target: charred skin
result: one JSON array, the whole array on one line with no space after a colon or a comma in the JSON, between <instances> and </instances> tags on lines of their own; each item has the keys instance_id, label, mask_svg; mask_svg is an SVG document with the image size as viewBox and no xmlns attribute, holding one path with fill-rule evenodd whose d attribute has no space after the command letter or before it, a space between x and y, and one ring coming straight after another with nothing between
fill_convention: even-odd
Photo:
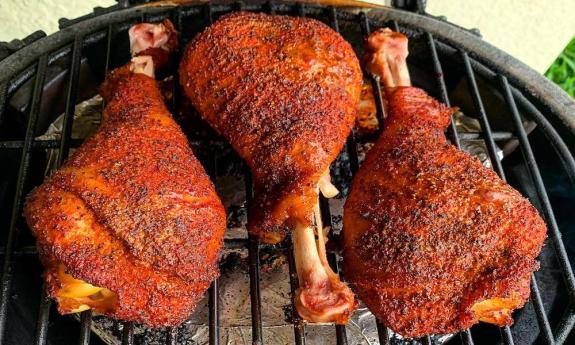
<instances>
[{"instance_id":1,"label":"charred skin","mask_svg":"<svg viewBox=\"0 0 575 345\"><path fill-rule=\"evenodd\" d=\"M538 267L537 258L546 236L546 226L534 207L515 190L499 178L493 171L482 166L479 160L457 149L447 141L444 132L453 110L431 98L424 91L410 86L406 78L405 54L398 62L404 65L381 70L394 71L385 80L388 114L385 129L355 177L344 210L344 258L346 277L369 308L387 327L406 337L418 337L428 334L453 333L482 321L502 326L512 324L511 312L524 305L529 295L530 276ZM399 56L393 50L394 45L383 45L380 49L389 51L392 56ZM385 35L391 31L379 31L374 34Z\"/></svg>"},{"instance_id":2,"label":"charred skin","mask_svg":"<svg viewBox=\"0 0 575 345\"><path fill-rule=\"evenodd\" d=\"M298 224L311 224L312 213L318 197L317 188L318 182L342 148L355 120L361 87L362 73L354 51L344 39L325 25L312 19L249 13L235 13L223 17L195 38L185 50L180 67L180 80L186 94L205 120L227 139L252 170L255 187L255 199L251 206L248 228L264 242L277 243Z\"/></svg>"},{"instance_id":3,"label":"charred skin","mask_svg":"<svg viewBox=\"0 0 575 345\"><path fill-rule=\"evenodd\" d=\"M58 309L62 314L90 309L117 319L139 322L154 327L178 325L186 319L218 273L217 262L226 222L225 211L206 173L194 156L186 138L166 108L156 81L147 75L131 72L136 68L130 64L111 72L102 88L101 93L107 104L101 126L69 159L64 166L31 193L26 202L24 211L27 222L36 238L41 260L46 268L45 277L49 294L58 301Z\"/></svg>"}]
</instances>

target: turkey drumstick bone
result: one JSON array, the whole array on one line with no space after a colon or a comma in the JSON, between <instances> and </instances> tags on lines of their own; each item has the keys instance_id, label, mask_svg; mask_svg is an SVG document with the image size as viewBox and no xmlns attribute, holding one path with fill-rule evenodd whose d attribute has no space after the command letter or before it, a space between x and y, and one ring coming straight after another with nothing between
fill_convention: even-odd
<instances>
[{"instance_id":1,"label":"turkey drumstick bone","mask_svg":"<svg viewBox=\"0 0 575 345\"><path fill-rule=\"evenodd\" d=\"M407 47L408 43L407 37L388 28L378 30L380 31L369 36L367 44L368 54L366 54L366 63L368 71L382 80L385 88L404 87L411 86L410 76L406 61L408 53ZM388 49L381 49L385 46Z\"/></svg>"},{"instance_id":2,"label":"turkey drumstick bone","mask_svg":"<svg viewBox=\"0 0 575 345\"><path fill-rule=\"evenodd\" d=\"M327 260L325 245L326 241L325 234L322 224L319 203L314 206L315 229L317 233L317 241L313 227L298 223L292 235L295 262L300 288L296 291L295 306L300 316L306 320L316 322L335 322L342 325L347 322L351 314L355 310L357 303L352 292L348 286L340 281L339 277L331 268ZM329 181L329 175L325 174L319 181L318 188L326 198L332 197L338 194L337 189Z\"/></svg>"}]
</instances>

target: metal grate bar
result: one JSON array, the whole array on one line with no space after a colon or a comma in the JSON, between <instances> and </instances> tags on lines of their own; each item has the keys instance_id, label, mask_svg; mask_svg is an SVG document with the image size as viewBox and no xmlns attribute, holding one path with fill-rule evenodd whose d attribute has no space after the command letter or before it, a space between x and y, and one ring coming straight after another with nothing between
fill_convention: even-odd
<instances>
[{"instance_id":1,"label":"metal grate bar","mask_svg":"<svg viewBox=\"0 0 575 345\"><path fill-rule=\"evenodd\" d=\"M244 2L242 1L235 1L232 6L232 10L237 11L243 11L245 6Z\"/></svg>"},{"instance_id":2,"label":"metal grate bar","mask_svg":"<svg viewBox=\"0 0 575 345\"><path fill-rule=\"evenodd\" d=\"M31 144L31 149L53 149L58 148L60 144L60 140L33 140ZM4 141L0 142L0 149L20 149L24 147L25 141L12 140L14 141ZM83 139L74 139L70 141L71 147L79 147L83 141Z\"/></svg>"},{"instance_id":3,"label":"metal grate bar","mask_svg":"<svg viewBox=\"0 0 575 345\"><path fill-rule=\"evenodd\" d=\"M210 24L210 26L213 22L213 9L211 3L208 2L205 7L205 16L208 20L208 24Z\"/></svg>"},{"instance_id":4,"label":"metal grate bar","mask_svg":"<svg viewBox=\"0 0 575 345\"><path fill-rule=\"evenodd\" d=\"M355 137L355 131L353 128L352 130L346 141L346 150L348 155L351 175L352 176L356 173L359 168L359 161L357 149L357 145Z\"/></svg>"},{"instance_id":5,"label":"metal grate bar","mask_svg":"<svg viewBox=\"0 0 575 345\"><path fill-rule=\"evenodd\" d=\"M384 127L385 110L383 98L383 94L380 81L380 77L366 71L363 73L368 76L369 79L372 86L376 108L376 115L378 122L379 127L379 131L383 131ZM366 14L362 11L359 15L360 19L360 25L363 35L367 38L371 34L370 24Z\"/></svg>"},{"instance_id":6,"label":"metal grate bar","mask_svg":"<svg viewBox=\"0 0 575 345\"><path fill-rule=\"evenodd\" d=\"M359 15L359 21L361 30L364 37L364 41L367 39L371 32L369 20L365 12L360 12Z\"/></svg>"},{"instance_id":7,"label":"metal grate bar","mask_svg":"<svg viewBox=\"0 0 575 345\"><path fill-rule=\"evenodd\" d=\"M473 339L471 333L469 329L465 329L459 333L463 344L466 345L470 345L474 344Z\"/></svg>"},{"instance_id":8,"label":"metal grate bar","mask_svg":"<svg viewBox=\"0 0 575 345\"><path fill-rule=\"evenodd\" d=\"M292 321L294 328L294 338L296 345L303 345L306 343L305 338L305 324L299 315L295 307L294 300L296 292L299 286L299 281L297 275L293 253L293 246L290 238L289 240L287 253L288 257L289 270L290 284L291 295L292 313Z\"/></svg>"},{"instance_id":9,"label":"metal grate bar","mask_svg":"<svg viewBox=\"0 0 575 345\"><path fill-rule=\"evenodd\" d=\"M372 87L374 92L374 96L376 107L376 116L378 121L379 131L383 131L385 122L384 123L385 113L385 109L383 99L383 94L380 82L380 78L376 76L371 75L370 80L371 78Z\"/></svg>"},{"instance_id":10,"label":"metal grate bar","mask_svg":"<svg viewBox=\"0 0 575 345\"><path fill-rule=\"evenodd\" d=\"M2 83L1 85L0 83L0 127L3 123L6 101L8 88L6 83Z\"/></svg>"},{"instance_id":11,"label":"metal grate bar","mask_svg":"<svg viewBox=\"0 0 575 345\"><path fill-rule=\"evenodd\" d=\"M541 336L546 344L555 344L555 342L550 325L543 304L540 294L537 281L532 274L531 281L531 297L538 321L541 332Z\"/></svg>"},{"instance_id":12,"label":"metal grate bar","mask_svg":"<svg viewBox=\"0 0 575 345\"><path fill-rule=\"evenodd\" d=\"M248 239L224 239L224 247L228 249L238 249L247 248L249 241Z\"/></svg>"},{"instance_id":13,"label":"metal grate bar","mask_svg":"<svg viewBox=\"0 0 575 345\"><path fill-rule=\"evenodd\" d=\"M458 135L459 139L464 141L467 140L475 140L484 138L486 136L485 133L481 132L474 133L472 132L467 132L465 133L458 133ZM491 135L492 139L496 141L506 141L511 140L516 138L512 133L508 132L493 132L492 130Z\"/></svg>"},{"instance_id":14,"label":"metal grate bar","mask_svg":"<svg viewBox=\"0 0 575 345\"><path fill-rule=\"evenodd\" d=\"M570 334L573 327L575 323L575 311L572 303L565 312L563 318L556 329L556 333L555 338L557 344L563 344L567 338Z\"/></svg>"},{"instance_id":15,"label":"metal grate bar","mask_svg":"<svg viewBox=\"0 0 575 345\"><path fill-rule=\"evenodd\" d=\"M337 9L333 6L331 6L327 8L329 18L330 26L332 29L338 33L340 33L338 20L337 17Z\"/></svg>"},{"instance_id":16,"label":"metal grate bar","mask_svg":"<svg viewBox=\"0 0 575 345\"><path fill-rule=\"evenodd\" d=\"M218 345L220 341L219 326L220 328L219 299L219 279L217 278L212 281L210 288L208 290L208 319L209 341L209 345ZM209 158L205 165L206 172L209 176L211 181L215 181L218 174L217 168L218 166L216 158L217 154L214 147L208 147L207 150L209 154Z\"/></svg>"},{"instance_id":17,"label":"metal grate bar","mask_svg":"<svg viewBox=\"0 0 575 345\"><path fill-rule=\"evenodd\" d=\"M260 272L259 242L257 238L249 234L248 247L249 273L250 279L250 292L251 306L252 328L252 345L256 345L263 344L263 334L261 314ZM251 174L246 166L245 178L246 190L246 207L249 209L253 199L253 186Z\"/></svg>"},{"instance_id":18,"label":"metal grate bar","mask_svg":"<svg viewBox=\"0 0 575 345\"><path fill-rule=\"evenodd\" d=\"M503 169L501 162L497 154L497 148L494 141L491 129L483 104L471 65L467 53L463 51L459 51L463 60L466 75L472 98L476 109L479 114L479 119L483 136L492 165L500 177L504 178Z\"/></svg>"},{"instance_id":19,"label":"metal grate bar","mask_svg":"<svg viewBox=\"0 0 575 345\"><path fill-rule=\"evenodd\" d=\"M331 228L333 227L330 209L329 206L329 200L326 198L320 195L319 199L321 216L324 228ZM347 345L347 334L345 325L336 325L336 340L338 345ZM335 253L330 252L326 255L328 255L328 260L330 263L336 274L340 275L340 269L337 261L337 257ZM339 277L344 281L343 277ZM330 235L334 235L331 232Z\"/></svg>"},{"instance_id":20,"label":"metal grate bar","mask_svg":"<svg viewBox=\"0 0 575 345\"><path fill-rule=\"evenodd\" d=\"M86 311L82 312L80 316L80 334L78 344L81 345L87 345L90 343L91 331L92 317L92 313L91 309Z\"/></svg>"},{"instance_id":21,"label":"metal grate bar","mask_svg":"<svg viewBox=\"0 0 575 345\"><path fill-rule=\"evenodd\" d=\"M45 286L42 286L41 299L39 310L39 316L37 320L35 339L34 344L37 345L41 345L46 344L47 338L48 325L50 309L51 305L51 298L47 295Z\"/></svg>"},{"instance_id":22,"label":"metal grate bar","mask_svg":"<svg viewBox=\"0 0 575 345\"><path fill-rule=\"evenodd\" d=\"M61 138L60 137L59 153L57 157L56 166L60 167L68 156L69 152L71 135L72 130L73 116L75 111L75 107L77 99L77 92L79 80L79 74L83 43L83 36L76 36L73 45L72 60L70 70L70 76L67 93L65 112Z\"/></svg>"},{"instance_id":23,"label":"metal grate bar","mask_svg":"<svg viewBox=\"0 0 575 345\"><path fill-rule=\"evenodd\" d=\"M306 16L305 15L305 10L304 6L301 2L297 2L295 6L296 10L297 16L302 17Z\"/></svg>"},{"instance_id":24,"label":"metal grate bar","mask_svg":"<svg viewBox=\"0 0 575 345\"><path fill-rule=\"evenodd\" d=\"M177 344L178 332L178 328L176 327L172 327L167 330L167 335L166 344L169 345L175 345Z\"/></svg>"},{"instance_id":25,"label":"metal grate bar","mask_svg":"<svg viewBox=\"0 0 575 345\"><path fill-rule=\"evenodd\" d=\"M274 15L276 11L275 12L274 2L271 0L267 0L263 7L263 8L266 13Z\"/></svg>"},{"instance_id":26,"label":"metal grate bar","mask_svg":"<svg viewBox=\"0 0 575 345\"><path fill-rule=\"evenodd\" d=\"M215 279L212 283L210 287L208 292L209 296L208 304L209 314L209 345L218 345L220 336L219 335L219 288L218 279Z\"/></svg>"},{"instance_id":27,"label":"metal grate bar","mask_svg":"<svg viewBox=\"0 0 575 345\"><path fill-rule=\"evenodd\" d=\"M110 67L111 51L112 44L113 38L113 33L114 31L113 24L109 24L107 27L106 38L106 52L105 56L104 73L103 77L106 78L109 72ZM102 109L100 117L100 121L101 120L105 109L106 104L105 101L102 101Z\"/></svg>"},{"instance_id":28,"label":"metal grate bar","mask_svg":"<svg viewBox=\"0 0 575 345\"><path fill-rule=\"evenodd\" d=\"M110 63L111 47L113 39L113 25L109 24L107 28L107 32L106 37L107 37L106 46L106 56L105 61L104 78L108 74L110 67Z\"/></svg>"},{"instance_id":29,"label":"metal grate bar","mask_svg":"<svg viewBox=\"0 0 575 345\"><path fill-rule=\"evenodd\" d=\"M507 345L514 345L514 342L512 334L509 326L504 326L506 327L501 328L501 334L503 341L504 344Z\"/></svg>"},{"instance_id":30,"label":"metal grate bar","mask_svg":"<svg viewBox=\"0 0 575 345\"><path fill-rule=\"evenodd\" d=\"M134 326L133 322L123 322L122 341L122 345L134 345Z\"/></svg>"},{"instance_id":31,"label":"metal grate bar","mask_svg":"<svg viewBox=\"0 0 575 345\"><path fill-rule=\"evenodd\" d=\"M391 331L387 328L377 319L376 320L376 325L378 333L378 337L380 345L389 345L391 344L390 339L391 335Z\"/></svg>"},{"instance_id":32,"label":"metal grate bar","mask_svg":"<svg viewBox=\"0 0 575 345\"><path fill-rule=\"evenodd\" d=\"M178 49L174 54L176 58L176 61L180 61L182 52L184 47L183 26L183 16L184 18L183 9L181 6L177 6L174 11L172 15L175 23L178 34ZM176 114L181 97L181 90L179 86L179 74L177 69L173 75L173 83L172 96L171 109L174 115L178 115Z\"/></svg>"},{"instance_id":33,"label":"metal grate bar","mask_svg":"<svg viewBox=\"0 0 575 345\"><path fill-rule=\"evenodd\" d=\"M351 177L355 174L359 168L359 161L357 149L357 144L355 132L355 125L351 132L346 141L346 150L348 155L350 167ZM359 18L361 24L364 20L362 14L365 16L365 13L361 12ZM336 17L333 21L335 26L337 22L337 17L337 13L333 13ZM365 35L365 31L362 27L362 34ZM339 29L339 24L336 28ZM366 30L369 30L368 26ZM367 24L369 24L366 19Z\"/></svg>"},{"instance_id":34,"label":"metal grate bar","mask_svg":"<svg viewBox=\"0 0 575 345\"><path fill-rule=\"evenodd\" d=\"M447 91L443 70L438 56L434 38L431 34L427 32L426 37L429 47L431 55L433 61L433 65L436 75L437 84L439 89L442 102L448 106L451 106ZM455 124L453 118L448 128L448 134L454 145L459 149L461 148L460 142Z\"/></svg>"},{"instance_id":35,"label":"metal grate bar","mask_svg":"<svg viewBox=\"0 0 575 345\"><path fill-rule=\"evenodd\" d=\"M183 9L181 6L177 6L175 10L175 19L177 32L179 36L179 44L178 49L181 51L183 47L182 42L183 44L183 32L182 34L183 28Z\"/></svg>"},{"instance_id":36,"label":"metal grate bar","mask_svg":"<svg viewBox=\"0 0 575 345\"><path fill-rule=\"evenodd\" d=\"M259 344L263 344L263 334L261 314L261 304L260 281L260 273L259 242L254 236L250 235L249 238L249 244L248 248L249 262L250 290L252 322L252 342L254 345Z\"/></svg>"},{"instance_id":37,"label":"metal grate bar","mask_svg":"<svg viewBox=\"0 0 575 345\"><path fill-rule=\"evenodd\" d=\"M12 253L15 240L17 235L16 230L18 221L21 215L22 200L29 167L31 145L33 138L40 107L47 66L47 55L42 55L39 59L37 65L37 70L29 113L28 121L18 174L9 227L0 288L0 344L4 343L5 328L8 303L11 299L12 265Z\"/></svg>"},{"instance_id":38,"label":"metal grate bar","mask_svg":"<svg viewBox=\"0 0 575 345\"><path fill-rule=\"evenodd\" d=\"M38 254L37 247L35 246L25 246L19 248L12 251L13 255L21 256L30 255L36 255ZM5 248L1 247L0 248L0 255L4 255L6 251L5 252Z\"/></svg>"},{"instance_id":39,"label":"metal grate bar","mask_svg":"<svg viewBox=\"0 0 575 345\"><path fill-rule=\"evenodd\" d=\"M400 32L400 28L399 25L396 20L391 20L393 21L390 21L391 26L393 31L398 32Z\"/></svg>"}]
</instances>

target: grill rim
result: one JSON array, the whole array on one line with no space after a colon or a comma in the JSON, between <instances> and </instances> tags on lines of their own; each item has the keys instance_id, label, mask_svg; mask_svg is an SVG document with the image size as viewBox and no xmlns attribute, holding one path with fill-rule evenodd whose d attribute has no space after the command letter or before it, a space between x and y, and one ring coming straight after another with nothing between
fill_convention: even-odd
<instances>
[{"instance_id":1,"label":"grill rim","mask_svg":"<svg viewBox=\"0 0 575 345\"><path fill-rule=\"evenodd\" d=\"M107 27L108 27L108 48L110 44L109 39L109 30L112 25L123 23L124 26L129 24L125 23L130 20L137 21L142 21L146 16L150 16L152 21L154 14L164 15L167 13L174 14L170 12L177 8L178 19L181 19L181 6L176 6L172 7L152 7L143 9L137 8L132 8L125 10L110 13L106 13L103 17L95 17L86 21L94 21L93 26L87 26L89 31L87 32L79 32L71 29L81 26L82 23L75 24L69 27L69 31L73 32L73 36L65 36L67 37L74 38L74 41L66 41L66 37L61 37L59 41L55 39L49 43L53 44L61 43L54 47L52 46L39 46L35 48L39 50L44 47L44 50L40 52L33 52L31 58L34 62L39 60L38 64L31 63L21 68L21 71L26 70L31 71L28 76L32 76L36 75L35 88L41 87L43 84L43 77L45 70L51 61L50 57L55 56L54 52L58 52L65 51L70 42L75 42L69 49L73 50L78 49L78 44L81 46L84 42L89 41L91 36L97 35ZM409 15L409 12L400 11L387 8L388 9L378 10L371 12L364 18L371 20L375 20L379 22L392 22L397 29L398 26L396 20L384 17L386 19L375 18L371 18L381 11L394 11L401 17L397 20L401 22L402 27L411 29L415 28L426 32L430 47L434 56L433 60L437 74L436 78L441 95L442 101L449 102L445 88L443 77L441 70L441 64L437 58L436 45L441 49L440 40L444 37L443 33L438 33L439 39L433 39L433 32L423 27L419 24L413 24L413 27L404 20L404 16ZM566 330L564 326L562 330L567 332L562 332L555 340L552 331L549 327L549 322L546 318L544 309L541 305L541 302L537 303L537 299L540 299L538 292L536 280L533 280L533 292L535 295L535 304L539 304L539 308L536 308L538 312L544 314L540 318L538 314L538 319L545 330L541 330L541 337L547 341L547 343L561 343L569 333L569 331L573 325L573 318L575 314L572 309L568 309L569 317L564 320L568 325ZM517 116L519 120L519 114L516 108L515 101L516 99L520 104L522 98L518 98L518 96L523 97L522 90L521 89L517 90L510 87L506 77L502 76L502 74L509 75L508 73L500 72L499 66L491 71L488 67L482 66L480 62L475 63L475 56L469 59L473 62L473 67L479 69L484 68L484 72L486 71L492 74L494 78L500 78L499 82L501 84L499 88L503 90L506 98L511 99L507 103L512 109L513 116ZM6 82L15 77L13 73L5 80L0 81L0 110L2 110L5 105L6 97L9 93L7 86L12 86L12 90L21 86L28 78L20 73L17 78L15 78L16 82L11 85L6 85ZM248 6L244 7L241 3L228 6L221 6L223 5L211 6L209 4L206 8L211 19L212 10L215 6L219 10L223 8L227 11L244 9L248 10L267 11L266 5ZM82 314L82 323L81 325L83 333L81 337L81 343L88 343L90 332L84 332L89 323L91 313L86 312ZM134 340L133 335L133 323L127 322L124 327L122 344L132 344ZM544 127L546 135L549 130L555 131L549 122L541 124L542 120L547 121L546 117L541 114L535 105L531 104L528 100L525 100L526 104L531 106L540 116L538 123ZM295 8L298 15L305 15L305 8L313 8L320 11L325 11L330 8L326 6L322 6L304 5L297 3ZM20 147L23 148L22 158L24 159L29 158L29 153L34 144L34 140L27 138ZM527 149L527 151L531 151L529 144L524 128L521 126L521 122L519 122L519 127L515 130L518 132L519 136L526 144L521 145L522 150ZM568 148L562 141L561 137L555 132L556 140L550 139L556 145L555 141L563 145L566 150L562 152L564 157L571 163L573 163L573 158ZM41 336L37 338L37 343L42 343L46 340L43 331L45 326L47 326L48 318L42 320L38 319L38 331ZM259 321L251 324L255 327L253 333L256 343L262 343L261 334L261 315ZM249 239L249 246L250 256L253 252L256 263L259 258L258 251L260 247L257 242L252 243L253 241ZM468 344L474 344L468 329L460 333L463 343ZM450 42L446 40L456 52L456 53L461 50L471 52L461 45L461 42ZM526 165L535 165L536 175L540 176L537 167L537 163L532 156L531 158L525 158L524 161ZM251 270L252 266L255 270L255 274L250 274L250 278L255 277L254 281L259 281L258 275L259 271L258 263L249 266ZM335 20L335 24L337 27L337 14L346 19L345 15L351 15L356 16L358 15L340 11L338 14L337 10L331 11L336 15ZM380 341L382 337L382 333L384 333L383 337L384 341L382 343L388 343L389 339L387 334L387 331L378 324L378 329L383 331L380 335ZM203 7L201 6L193 5L184 7L188 9L192 8L196 11L195 14L206 14L202 12ZM112 15L116 14L121 17L118 22L106 21L107 15ZM492 141L491 135L484 129L480 134L486 141ZM513 343L512 338L508 340L508 329L501 329L504 334L504 339L506 344ZM9 245L6 249L5 256L5 263L11 261L7 258L13 254ZM564 167L571 177L573 174L572 164ZM426 337L420 340L425 344L431 344L430 337ZM31 110L30 114L34 117L38 115L38 110ZM539 182L540 188L544 188L542 193L546 195L545 186L540 182ZM253 283L249 285L255 285L259 296L259 283ZM171 342L175 340L170 331L168 339ZM131 10L135 10L135 14L124 16L124 15ZM341 339L338 333L338 345L340 342L345 343L345 338ZM21 179L19 177L18 182L19 184L25 182L25 178ZM258 303L252 303L252 309L255 305L259 306L262 303L258 301ZM257 310L252 310L252 318L255 311L256 316L259 314ZM100 21L105 21L105 25L97 24ZM53 35L39 41L44 41L51 37L57 35ZM212 331L212 324L210 319L210 334ZM0 70L4 68L2 63L0 63ZM211 290L208 297L213 298ZM358 22L358 19L354 17L352 20ZM453 25L445 22L441 23L448 24L453 28ZM530 93L526 93L527 96L534 96ZM540 79L544 79L542 76L536 75ZM480 71L474 71L472 67L471 72L482 72ZM428 18L420 15L416 15L423 18ZM533 181L533 184L537 184L538 181ZM366 21L368 28L369 26L369 21ZM551 218L553 219L552 209L551 211ZM64 135L61 140L66 140ZM572 274L572 269L567 271ZM40 318L42 318L43 313L40 313ZM378 113L380 113L382 109L378 109ZM353 141L353 135L349 137ZM573 294L573 288L569 291ZM210 338L210 344L212 344L212 338ZM486 43L481 40L478 40L484 44ZM38 90L39 94L41 95L41 90ZM305 343L305 336L303 339L303 343ZM21 164L20 169L25 165ZM547 223L549 224L550 220L548 218ZM30 126L32 121L28 121ZM5 314L1 316L5 319ZM474 35L470 34L473 37L477 39ZM60 42L65 41L64 45ZM293 3L288 6L294 6ZM108 58L110 50L108 49ZM488 60L486 64L490 64ZM573 307L571 303L569 307ZM3 322L1 326L5 326ZM456 136L456 133L451 134ZM456 140L459 137L455 136ZM348 141L348 146L351 145ZM9 269L7 274L10 274ZM293 9L293 7L289 7L288 8ZM65 29L58 33L65 31ZM106 71L108 68L106 64ZM44 303L45 299L41 301ZM218 342L216 339L214 343ZM562 92L558 87L557 89ZM447 32L451 32L449 29ZM524 90L530 90L528 88ZM504 54L508 56L505 52Z\"/></svg>"},{"instance_id":2,"label":"grill rim","mask_svg":"<svg viewBox=\"0 0 575 345\"><path fill-rule=\"evenodd\" d=\"M422 29L445 41L451 45L464 49L475 59L480 61L495 72L506 75L511 85L536 99L549 109L551 114L559 119L563 125L570 129L570 133L575 133L575 101L558 86L519 60L485 41L474 33L441 19L443 18L386 7L370 9L366 13L370 20L387 21L400 21L405 26ZM53 34L43 37L15 52L0 62L0 70L4 72L0 78L0 85L10 81L19 71L23 71L34 63L40 55L50 52L70 42L77 35L92 34L105 28L104 25L113 24L115 20L124 21L133 15L133 19L137 19L139 15L160 13L171 7L159 6L155 7L148 3L148 7L131 7L125 8L115 5L104 11L97 12L95 17L76 22ZM319 5L305 4L305 8L326 8ZM231 8L236 9L238 5L211 5ZM183 5L187 8L200 8L201 5ZM338 9L339 14L346 13L345 9ZM8 87L8 93L18 86ZM493 61L503 61L499 64L492 63Z\"/></svg>"}]
</instances>

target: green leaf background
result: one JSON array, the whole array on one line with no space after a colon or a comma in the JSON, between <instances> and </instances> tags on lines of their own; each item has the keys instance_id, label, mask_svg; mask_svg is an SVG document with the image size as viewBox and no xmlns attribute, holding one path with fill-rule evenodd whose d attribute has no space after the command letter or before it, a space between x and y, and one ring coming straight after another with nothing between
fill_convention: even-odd
<instances>
[{"instance_id":1,"label":"green leaf background","mask_svg":"<svg viewBox=\"0 0 575 345\"><path fill-rule=\"evenodd\" d=\"M570 96L575 98L575 36L564 50L550 67L545 74L546 77L552 80L567 92Z\"/></svg>"}]
</instances>

